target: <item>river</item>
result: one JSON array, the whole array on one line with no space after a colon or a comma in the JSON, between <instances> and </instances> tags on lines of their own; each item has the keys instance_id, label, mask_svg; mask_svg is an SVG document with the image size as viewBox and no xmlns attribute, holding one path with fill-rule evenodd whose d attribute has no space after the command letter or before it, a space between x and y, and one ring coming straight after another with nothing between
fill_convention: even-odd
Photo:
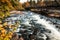
<instances>
[{"instance_id":1,"label":"river","mask_svg":"<svg viewBox=\"0 0 60 40\"><path fill-rule=\"evenodd\" d=\"M41 38L45 40L47 40L48 37L50 38L48 40L60 40L60 20L55 18L51 18L46 16L43 16L43 15L32 12L28 11L23 11L22 10L23 14L11 14L10 17L5 20L6 22L8 20L9 21L8 24L14 24L16 22L14 21L19 21L20 23L20 24L17 29L16 32L19 36L20 35L24 32L20 32L26 30L27 32L26 31L27 35L28 35L33 33L34 29L38 29L38 32L36 34L37 38ZM42 35L42 36L41 37L41 35Z\"/></svg>"}]
</instances>

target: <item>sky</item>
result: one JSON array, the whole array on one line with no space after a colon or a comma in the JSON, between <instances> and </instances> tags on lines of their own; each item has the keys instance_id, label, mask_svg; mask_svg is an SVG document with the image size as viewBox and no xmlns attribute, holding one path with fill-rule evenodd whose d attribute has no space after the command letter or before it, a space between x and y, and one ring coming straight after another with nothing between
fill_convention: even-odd
<instances>
[{"instance_id":1,"label":"sky","mask_svg":"<svg viewBox=\"0 0 60 40\"><path fill-rule=\"evenodd\" d=\"M21 3L23 3L27 1L28 0L20 0ZM53 1L55 0L51 0L49 1ZM38 1L36 0L35 0L36 2ZM46 0L48 1L50 0ZM42 1L43 1L44 0L42 0Z\"/></svg>"},{"instance_id":2,"label":"sky","mask_svg":"<svg viewBox=\"0 0 60 40\"><path fill-rule=\"evenodd\" d=\"M23 3L27 1L28 0L20 0L21 3Z\"/></svg>"},{"instance_id":3,"label":"sky","mask_svg":"<svg viewBox=\"0 0 60 40\"><path fill-rule=\"evenodd\" d=\"M27 1L28 0L20 0L21 3L23 3ZM35 0L36 2L38 1L36 0ZM29 1L30 1L31 0L29 0Z\"/></svg>"}]
</instances>

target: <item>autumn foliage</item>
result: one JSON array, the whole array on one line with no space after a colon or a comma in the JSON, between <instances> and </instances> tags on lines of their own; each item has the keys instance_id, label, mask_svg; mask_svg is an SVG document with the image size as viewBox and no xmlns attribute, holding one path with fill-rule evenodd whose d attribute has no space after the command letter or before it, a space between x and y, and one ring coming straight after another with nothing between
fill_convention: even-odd
<instances>
[{"instance_id":1,"label":"autumn foliage","mask_svg":"<svg viewBox=\"0 0 60 40\"><path fill-rule=\"evenodd\" d=\"M16 24L12 25L11 23L9 26L7 22L2 23L2 21L0 21L0 40L9 40L13 37L12 36L16 29L18 25L19 24L14 25ZM12 30L11 31L11 29L12 29Z\"/></svg>"},{"instance_id":2,"label":"autumn foliage","mask_svg":"<svg viewBox=\"0 0 60 40\"><path fill-rule=\"evenodd\" d=\"M0 0L0 40L9 40L13 37L12 36L18 25L17 24L11 25L13 24L8 25L8 22L3 22L4 19L8 17L9 17L10 13L11 10L15 10L22 9L23 8L21 2L20 4L18 0ZM12 30L11 31L11 29L12 29Z\"/></svg>"},{"instance_id":3,"label":"autumn foliage","mask_svg":"<svg viewBox=\"0 0 60 40\"><path fill-rule=\"evenodd\" d=\"M17 0L0 0L0 17L2 20L5 16L6 17L10 15L9 12L9 11L14 10L20 10L25 9L21 6L23 5Z\"/></svg>"},{"instance_id":4,"label":"autumn foliage","mask_svg":"<svg viewBox=\"0 0 60 40\"><path fill-rule=\"evenodd\" d=\"M27 1L25 4L25 7L29 7L30 5L29 1L28 3Z\"/></svg>"}]
</instances>

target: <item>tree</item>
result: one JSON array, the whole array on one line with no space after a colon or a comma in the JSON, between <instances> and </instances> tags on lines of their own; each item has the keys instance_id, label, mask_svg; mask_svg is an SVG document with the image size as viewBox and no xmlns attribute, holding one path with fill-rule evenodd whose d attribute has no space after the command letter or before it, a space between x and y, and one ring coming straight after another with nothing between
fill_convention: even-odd
<instances>
[{"instance_id":1,"label":"tree","mask_svg":"<svg viewBox=\"0 0 60 40\"><path fill-rule=\"evenodd\" d=\"M14 10L16 10L21 9L19 10L23 9L22 4L18 1L20 0L0 0L0 10L1 14L0 12L0 18L3 19L4 19L4 18L9 16L9 11ZM4 16L1 16L2 15Z\"/></svg>"},{"instance_id":2,"label":"tree","mask_svg":"<svg viewBox=\"0 0 60 40\"><path fill-rule=\"evenodd\" d=\"M25 5L25 7L29 7L30 6L29 2L26 2Z\"/></svg>"},{"instance_id":3,"label":"tree","mask_svg":"<svg viewBox=\"0 0 60 40\"><path fill-rule=\"evenodd\" d=\"M60 5L60 0L55 0L56 3Z\"/></svg>"},{"instance_id":4,"label":"tree","mask_svg":"<svg viewBox=\"0 0 60 40\"><path fill-rule=\"evenodd\" d=\"M19 1L18 0L0 0L0 40L10 40L12 38L12 35L13 35L14 31L15 31L18 25L18 24L14 24L14 25L11 24L11 25L8 25L8 23L6 22L5 21L3 22L4 19L7 18L8 16L10 16L10 13L9 13L11 10L16 10L15 7L17 7L17 9L19 9L18 7L20 7ZM12 30L10 30L11 28ZM19 6L17 7L17 6Z\"/></svg>"},{"instance_id":5,"label":"tree","mask_svg":"<svg viewBox=\"0 0 60 40\"><path fill-rule=\"evenodd\" d=\"M38 3L39 6L45 6L46 4L45 5L45 0L40 0Z\"/></svg>"}]
</instances>

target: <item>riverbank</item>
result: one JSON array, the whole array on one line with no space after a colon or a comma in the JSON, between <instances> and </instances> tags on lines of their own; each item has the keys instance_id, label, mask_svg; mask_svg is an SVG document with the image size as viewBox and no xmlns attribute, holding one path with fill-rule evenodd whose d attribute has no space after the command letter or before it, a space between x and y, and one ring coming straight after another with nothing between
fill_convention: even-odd
<instances>
[{"instance_id":1,"label":"riverbank","mask_svg":"<svg viewBox=\"0 0 60 40\"><path fill-rule=\"evenodd\" d=\"M38 11L40 12L35 12L35 13L43 15L48 17L60 19L60 13L56 12L52 12L42 11Z\"/></svg>"}]
</instances>

